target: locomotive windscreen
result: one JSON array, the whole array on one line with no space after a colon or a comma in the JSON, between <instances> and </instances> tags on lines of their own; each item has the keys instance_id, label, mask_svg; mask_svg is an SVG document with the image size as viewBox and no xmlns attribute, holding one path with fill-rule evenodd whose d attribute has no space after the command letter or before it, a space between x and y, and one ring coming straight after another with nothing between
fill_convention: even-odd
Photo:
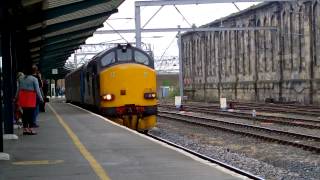
<instances>
[{"instance_id":1,"label":"locomotive windscreen","mask_svg":"<svg viewBox=\"0 0 320 180\"><path fill-rule=\"evenodd\" d=\"M127 49L125 50L121 49L117 49L117 53L118 61L121 62L125 62L132 61L132 49Z\"/></svg>"},{"instance_id":2,"label":"locomotive windscreen","mask_svg":"<svg viewBox=\"0 0 320 180\"><path fill-rule=\"evenodd\" d=\"M131 47L127 47L125 48L115 48L114 50L110 51L103 56L100 61L101 66L104 67L109 66L113 64L136 62L136 63L143 64L145 65L153 68L153 61L150 56L145 53L142 51L136 48Z\"/></svg>"}]
</instances>

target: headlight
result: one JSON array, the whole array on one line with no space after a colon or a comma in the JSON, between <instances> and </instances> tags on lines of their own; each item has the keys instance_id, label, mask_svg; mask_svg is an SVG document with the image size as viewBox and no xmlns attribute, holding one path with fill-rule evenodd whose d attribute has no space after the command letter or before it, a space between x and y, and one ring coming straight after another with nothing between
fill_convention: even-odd
<instances>
[{"instance_id":1,"label":"headlight","mask_svg":"<svg viewBox=\"0 0 320 180\"><path fill-rule=\"evenodd\" d=\"M105 94L107 95L103 95L102 98L103 100L110 101L114 100L114 95L112 94Z\"/></svg>"},{"instance_id":2,"label":"headlight","mask_svg":"<svg viewBox=\"0 0 320 180\"><path fill-rule=\"evenodd\" d=\"M144 93L144 98L147 99L155 99L156 97L156 93Z\"/></svg>"}]
</instances>

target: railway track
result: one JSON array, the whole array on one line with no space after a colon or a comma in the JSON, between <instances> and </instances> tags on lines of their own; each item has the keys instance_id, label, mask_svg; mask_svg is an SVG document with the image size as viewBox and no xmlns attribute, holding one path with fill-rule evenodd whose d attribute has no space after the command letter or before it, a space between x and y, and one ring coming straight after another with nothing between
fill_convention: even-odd
<instances>
[{"instance_id":1,"label":"railway track","mask_svg":"<svg viewBox=\"0 0 320 180\"><path fill-rule=\"evenodd\" d=\"M320 116L320 108L316 106L312 106L308 105L304 106L305 105L287 104L279 104L263 103L259 103L239 102L232 102L236 109L245 110L250 110L255 109L260 111L269 112L286 113L290 113L302 115L316 116L316 117ZM219 108L219 103L215 103L217 104L211 104L206 106L202 106L202 107ZM192 105L196 105L199 103L191 102Z\"/></svg>"},{"instance_id":2,"label":"railway track","mask_svg":"<svg viewBox=\"0 0 320 180\"><path fill-rule=\"evenodd\" d=\"M311 109L302 108L278 107L256 106L237 105L235 106L239 109L246 110L250 110L255 109L261 111L265 111L283 113L292 113L302 115L317 116L315 117L320 116L320 111L319 111L315 109L309 110Z\"/></svg>"},{"instance_id":3,"label":"railway track","mask_svg":"<svg viewBox=\"0 0 320 180\"><path fill-rule=\"evenodd\" d=\"M217 129L234 133L253 137L261 139L268 141L280 143L281 144L290 145L310 151L314 151L315 152L320 153L320 137L313 136L285 131L281 131L276 129L261 127L245 124L232 122L228 122L212 118L208 118L192 115L188 115L177 112L164 111L158 110L158 116L161 117L174 120L192 124L205 127Z\"/></svg>"},{"instance_id":4,"label":"railway track","mask_svg":"<svg viewBox=\"0 0 320 180\"><path fill-rule=\"evenodd\" d=\"M313 111L320 112L320 107L316 105L305 105L301 104L285 103L272 103L254 102L245 102L231 101L227 101L233 103L234 105L245 106L251 106L266 107L283 108L292 108L290 109L300 108L300 109ZM189 103L195 104L199 104L199 103L203 104L203 102L191 102ZM218 104L221 102L215 101L217 102L213 102L212 104Z\"/></svg>"},{"instance_id":5,"label":"railway track","mask_svg":"<svg viewBox=\"0 0 320 180\"><path fill-rule=\"evenodd\" d=\"M283 104L267 103L250 102L232 102L239 105L254 106L263 106L272 107L289 108L299 108L315 111L320 112L320 110L319 106L311 105L292 104Z\"/></svg>"},{"instance_id":6,"label":"railway track","mask_svg":"<svg viewBox=\"0 0 320 180\"><path fill-rule=\"evenodd\" d=\"M320 120L316 120L297 118L281 117L277 117L270 115L261 115L259 114L258 116L254 117L249 113L241 112L233 111L235 112L222 111L219 109L210 108L206 107L197 107L186 105L185 104L184 109L184 110L188 111L206 113L206 114L222 116L226 117L243 118L254 121L257 121L267 123L275 123L288 125L292 126L296 126L308 128L313 129L320 129ZM161 107L171 109L175 108L174 106L170 105L159 105L159 107Z\"/></svg>"},{"instance_id":7,"label":"railway track","mask_svg":"<svg viewBox=\"0 0 320 180\"><path fill-rule=\"evenodd\" d=\"M205 155L201 154L197 152L184 147L177 144L164 139L154 135L148 133L146 135L152 138L165 143L169 145L182 150L198 157L205 160L223 167L231 171L249 178L251 179L258 180L263 180L263 178L256 176L250 173L237 168L229 165L220 161L209 157Z\"/></svg>"}]
</instances>

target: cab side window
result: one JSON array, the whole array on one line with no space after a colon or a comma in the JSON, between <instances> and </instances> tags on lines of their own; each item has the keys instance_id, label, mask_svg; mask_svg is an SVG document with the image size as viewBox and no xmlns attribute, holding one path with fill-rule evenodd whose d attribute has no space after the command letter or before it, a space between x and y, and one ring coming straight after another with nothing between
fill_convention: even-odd
<instances>
[{"instance_id":1,"label":"cab side window","mask_svg":"<svg viewBox=\"0 0 320 180\"><path fill-rule=\"evenodd\" d=\"M109 53L102 58L101 61L101 66L104 67L110 64L115 62L115 53L113 52L111 52Z\"/></svg>"}]
</instances>

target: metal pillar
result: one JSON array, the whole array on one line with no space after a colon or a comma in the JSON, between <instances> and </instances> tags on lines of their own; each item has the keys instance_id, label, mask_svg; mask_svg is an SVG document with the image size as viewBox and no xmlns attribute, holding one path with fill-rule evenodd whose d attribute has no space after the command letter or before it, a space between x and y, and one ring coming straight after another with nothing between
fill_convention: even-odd
<instances>
[{"instance_id":1,"label":"metal pillar","mask_svg":"<svg viewBox=\"0 0 320 180\"><path fill-rule=\"evenodd\" d=\"M140 6L135 5L135 23L136 35L135 39L136 37L136 47L141 48L141 25L140 10Z\"/></svg>"},{"instance_id":2,"label":"metal pillar","mask_svg":"<svg viewBox=\"0 0 320 180\"><path fill-rule=\"evenodd\" d=\"M78 66L77 55L77 50L74 54L74 62L75 70Z\"/></svg>"},{"instance_id":3,"label":"metal pillar","mask_svg":"<svg viewBox=\"0 0 320 180\"><path fill-rule=\"evenodd\" d=\"M51 79L49 79L48 82L48 84L49 96L52 97L51 82Z\"/></svg>"},{"instance_id":4,"label":"metal pillar","mask_svg":"<svg viewBox=\"0 0 320 180\"><path fill-rule=\"evenodd\" d=\"M2 108L3 108L2 103L2 81L1 79L0 81L0 153L3 152L3 123ZM0 41L1 45L0 46L0 55L2 58L2 50L3 44L2 46L3 39L1 38ZM2 67L0 70L0 80L1 78L2 76ZM2 38L3 37L3 33L1 31L1 36Z\"/></svg>"},{"instance_id":5,"label":"metal pillar","mask_svg":"<svg viewBox=\"0 0 320 180\"><path fill-rule=\"evenodd\" d=\"M56 79L54 79L55 88L54 89L54 93L56 97L58 97L57 88L57 84L58 80Z\"/></svg>"},{"instance_id":6,"label":"metal pillar","mask_svg":"<svg viewBox=\"0 0 320 180\"><path fill-rule=\"evenodd\" d=\"M2 81L2 67L0 70L0 154L4 152L3 143L3 116L2 111L3 107L2 98L3 94L2 93L2 86L3 88ZM4 14L6 4L5 1L0 1L0 23L3 24L4 24L5 16L5 12ZM4 28L7 26L1 26L0 28L1 32L0 45L0 57L4 56L3 55L3 50L2 50L4 46L3 47Z\"/></svg>"},{"instance_id":7,"label":"metal pillar","mask_svg":"<svg viewBox=\"0 0 320 180\"><path fill-rule=\"evenodd\" d=\"M13 100L13 95L12 68L12 56L11 52L12 48L12 34L9 32L7 32L3 34L2 39L2 47L3 53L2 51L3 57L2 63L3 81L3 96L4 110L5 108L4 115L4 133L7 134L13 134Z\"/></svg>"}]
</instances>

